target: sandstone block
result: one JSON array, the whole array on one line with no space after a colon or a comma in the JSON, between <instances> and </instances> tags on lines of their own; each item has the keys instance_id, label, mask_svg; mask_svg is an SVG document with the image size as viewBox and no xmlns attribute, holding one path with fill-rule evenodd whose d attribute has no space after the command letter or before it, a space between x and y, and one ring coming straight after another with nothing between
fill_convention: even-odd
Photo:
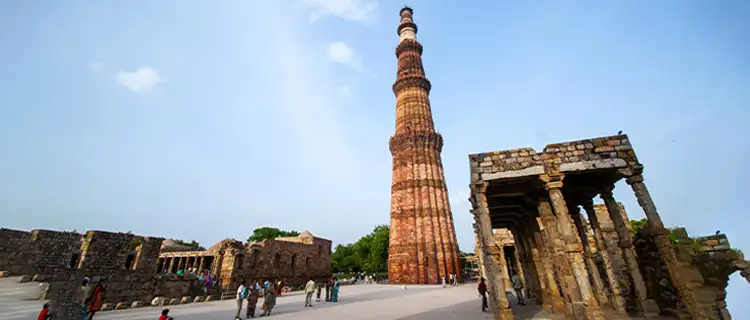
<instances>
[{"instance_id":1,"label":"sandstone block","mask_svg":"<svg viewBox=\"0 0 750 320\"><path fill-rule=\"evenodd\" d=\"M183 296L180 301L181 304L185 304L193 302L192 301L192 297L188 296Z\"/></svg>"},{"instance_id":2,"label":"sandstone block","mask_svg":"<svg viewBox=\"0 0 750 320\"><path fill-rule=\"evenodd\" d=\"M152 299L151 304L153 306L158 306L163 305L163 303L165 299L164 297L156 297Z\"/></svg>"},{"instance_id":3,"label":"sandstone block","mask_svg":"<svg viewBox=\"0 0 750 320\"><path fill-rule=\"evenodd\" d=\"M115 310L119 310L126 309L130 308L130 304L126 302L120 302L119 304L118 302L114 308Z\"/></svg>"},{"instance_id":4,"label":"sandstone block","mask_svg":"<svg viewBox=\"0 0 750 320\"><path fill-rule=\"evenodd\" d=\"M705 244L710 246L714 246L719 244L718 240L713 240L713 239L711 240L707 240L706 239Z\"/></svg>"},{"instance_id":5,"label":"sandstone block","mask_svg":"<svg viewBox=\"0 0 750 320\"><path fill-rule=\"evenodd\" d=\"M213 296L206 296L204 300L206 302L212 301L215 300Z\"/></svg>"},{"instance_id":6,"label":"sandstone block","mask_svg":"<svg viewBox=\"0 0 750 320\"><path fill-rule=\"evenodd\" d=\"M180 299L179 301L177 298L173 298L169 300L169 304L171 305L175 305L180 303Z\"/></svg>"},{"instance_id":7,"label":"sandstone block","mask_svg":"<svg viewBox=\"0 0 750 320\"><path fill-rule=\"evenodd\" d=\"M105 303L104 305L103 303L100 311L109 311L114 309L115 305L111 303Z\"/></svg>"},{"instance_id":8,"label":"sandstone block","mask_svg":"<svg viewBox=\"0 0 750 320\"><path fill-rule=\"evenodd\" d=\"M10 276L10 272L8 271L0 271L0 278L6 278Z\"/></svg>"},{"instance_id":9,"label":"sandstone block","mask_svg":"<svg viewBox=\"0 0 750 320\"><path fill-rule=\"evenodd\" d=\"M135 301L131 304L131 308L141 308L145 306L145 303L142 301Z\"/></svg>"},{"instance_id":10,"label":"sandstone block","mask_svg":"<svg viewBox=\"0 0 750 320\"><path fill-rule=\"evenodd\" d=\"M18 281L19 283L23 283L30 282L32 279L32 277L28 275L23 275L25 276L21 276Z\"/></svg>"},{"instance_id":11,"label":"sandstone block","mask_svg":"<svg viewBox=\"0 0 750 320\"><path fill-rule=\"evenodd\" d=\"M205 297L200 296L196 296L193 301L194 302L202 302L204 298Z\"/></svg>"},{"instance_id":12,"label":"sandstone block","mask_svg":"<svg viewBox=\"0 0 750 320\"><path fill-rule=\"evenodd\" d=\"M614 151L614 148L611 146L601 146L603 147L598 147L594 149L594 152L598 152L596 153L603 152L609 152Z\"/></svg>"}]
</instances>

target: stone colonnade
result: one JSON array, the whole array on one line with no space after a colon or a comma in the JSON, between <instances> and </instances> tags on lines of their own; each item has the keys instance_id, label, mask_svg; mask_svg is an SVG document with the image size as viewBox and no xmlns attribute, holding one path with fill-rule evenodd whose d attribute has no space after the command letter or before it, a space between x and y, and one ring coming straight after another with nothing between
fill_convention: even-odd
<instances>
[{"instance_id":1,"label":"stone colonnade","mask_svg":"<svg viewBox=\"0 0 750 320\"><path fill-rule=\"evenodd\" d=\"M157 273L176 273L181 270L186 273L192 268L196 268L197 272L201 272L204 270L209 270L211 271L214 265L214 256L197 255L195 256L164 256L159 258L157 262Z\"/></svg>"},{"instance_id":2,"label":"stone colonnade","mask_svg":"<svg viewBox=\"0 0 750 320\"><path fill-rule=\"evenodd\" d=\"M538 176L544 188L543 192L531 192L525 196L531 203L525 217L509 222L508 227L513 233L518 254L518 268L523 276L528 297L533 297L547 309L557 313L564 313L573 319L605 319L601 307L606 306L620 313L634 311L647 318L659 317L658 305L648 294L645 283L637 262L626 215L612 195L614 184L603 187L596 192L606 205L606 216L598 216L593 204L593 197L566 199L563 195L564 173L548 173ZM499 294L510 289L506 278L507 262L504 255L493 242L492 222L487 197L488 181L481 181L472 185L472 213L475 218L475 229L480 248L479 256L491 295L490 306L497 319L513 319L513 312L508 308L509 302L505 294ZM684 272L690 266L682 266L643 181L640 168L618 170L631 187L648 220L648 227L655 234L654 239L665 262L675 286L694 319L709 319L698 303L695 290L684 281ZM581 207L588 217L594 241L589 241L586 219L582 216ZM595 251L603 265L604 272L600 272L595 259ZM629 295L634 297L635 305L627 305Z\"/></svg>"}]
</instances>

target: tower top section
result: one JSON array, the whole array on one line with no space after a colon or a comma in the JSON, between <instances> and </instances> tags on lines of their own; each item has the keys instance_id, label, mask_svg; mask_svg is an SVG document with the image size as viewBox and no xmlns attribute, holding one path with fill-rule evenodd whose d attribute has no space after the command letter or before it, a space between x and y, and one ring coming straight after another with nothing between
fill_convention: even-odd
<instances>
[{"instance_id":1,"label":"tower top section","mask_svg":"<svg viewBox=\"0 0 750 320\"><path fill-rule=\"evenodd\" d=\"M417 26L413 21L413 10L408 7L404 7L400 12L401 21L398 27L397 31L400 39L399 42L402 42L406 39L411 39L416 41Z\"/></svg>"}]
</instances>

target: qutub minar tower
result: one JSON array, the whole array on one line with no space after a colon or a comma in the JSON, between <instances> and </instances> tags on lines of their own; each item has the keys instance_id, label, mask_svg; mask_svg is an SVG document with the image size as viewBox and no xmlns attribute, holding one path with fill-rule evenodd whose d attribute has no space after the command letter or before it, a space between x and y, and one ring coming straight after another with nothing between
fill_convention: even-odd
<instances>
[{"instance_id":1,"label":"qutub minar tower","mask_svg":"<svg viewBox=\"0 0 750 320\"><path fill-rule=\"evenodd\" d=\"M461 278L460 258L440 154L443 146L443 137L435 131L428 95L432 85L425 76L421 58L423 47L416 39L417 27L412 19L413 11L407 7L400 11L401 21L398 27L399 43L395 50L398 61L398 73L393 88L396 99L396 130L389 142L390 151L393 157L393 175L391 197L390 238L388 269L389 282L397 284L440 284L443 276L448 281L452 273Z\"/></svg>"}]
</instances>

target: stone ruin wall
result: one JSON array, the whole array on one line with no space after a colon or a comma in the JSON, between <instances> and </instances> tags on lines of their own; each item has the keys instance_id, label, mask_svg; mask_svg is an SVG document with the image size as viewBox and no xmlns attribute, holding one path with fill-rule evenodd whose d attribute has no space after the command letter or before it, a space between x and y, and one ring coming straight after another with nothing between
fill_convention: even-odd
<instances>
[{"instance_id":1,"label":"stone ruin wall","mask_svg":"<svg viewBox=\"0 0 750 320\"><path fill-rule=\"evenodd\" d=\"M725 299L727 294L725 290L728 285L729 276L738 270L750 283L750 261L746 261L741 251L732 249L727 238L724 234L693 238L689 237L687 231L683 228L672 229L672 236L678 259L692 266L692 273L684 275L691 285L699 290L701 299L697 302L713 312L717 319L731 319ZM655 299L664 315L679 317L690 317L687 308L680 300L669 276L666 265L649 235L648 229L645 225L636 234L634 241L634 246L638 254L638 263L646 281L649 297Z\"/></svg>"},{"instance_id":2,"label":"stone ruin wall","mask_svg":"<svg viewBox=\"0 0 750 320\"><path fill-rule=\"evenodd\" d=\"M469 155L471 166L471 181L490 180L495 179L494 175L503 173L521 176L543 174L546 167L555 167L562 171L573 171L587 169L622 167L638 164L638 160L626 135L613 136L551 144L545 147L543 152L537 152L532 148L522 148Z\"/></svg>"},{"instance_id":3,"label":"stone ruin wall","mask_svg":"<svg viewBox=\"0 0 750 320\"><path fill-rule=\"evenodd\" d=\"M210 272L219 275L219 285L222 289L231 290L236 288L243 279L249 282L273 279L284 279L288 285L303 285L310 276L318 281L322 281L331 277L331 254L332 244L330 240L309 236L281 238L249 243L228 239L204 251L177 252L163 253L159 258L211 256L215 258Z\"/></svg>"},{"instance_id":4,"label":"stone ruin wall","mask_svg":"<svg viewBox=\"0 0 750 320\"><path fill-rule=\"evenodd\" d=\"M59 270L68 269L73 256L81 242L81 235L73 232L60 232L45 230L34 230L30 232L1 228L0 233L0 270L8 271L12 274L20 275L53 274Z\"/></svg>"}]
</instances>

